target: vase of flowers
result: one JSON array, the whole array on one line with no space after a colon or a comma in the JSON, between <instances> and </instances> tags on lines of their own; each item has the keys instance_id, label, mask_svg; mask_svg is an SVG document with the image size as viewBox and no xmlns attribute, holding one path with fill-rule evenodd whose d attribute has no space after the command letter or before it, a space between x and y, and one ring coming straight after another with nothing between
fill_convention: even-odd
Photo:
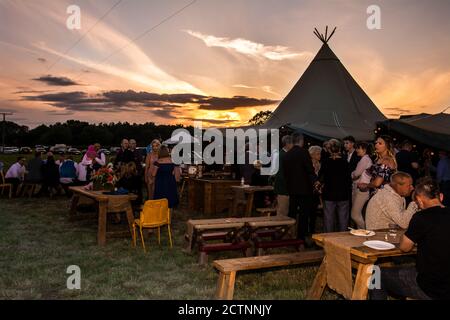
<instances>
[{"instance_id":1,"label":"vase of flowers","mask_svg":"<svg viewBox=\"0 0 450 320\"><path fill-rule=\"evenodd\" d=\"M93 185L93 190L95 191L102 190L106 190L110 191L114 190L114 186L117 180L114 174L112 167L107 166L109 167L100 168L99 170L95 171L92 177Z\"/></svg>"}]
</instances>

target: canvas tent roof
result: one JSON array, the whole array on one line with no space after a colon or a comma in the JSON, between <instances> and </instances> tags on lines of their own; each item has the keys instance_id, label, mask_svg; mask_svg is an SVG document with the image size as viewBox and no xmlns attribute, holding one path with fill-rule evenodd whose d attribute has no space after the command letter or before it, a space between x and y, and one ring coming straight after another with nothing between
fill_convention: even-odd
<instances>
[{"instance_id":1,"label":"canvas tent roof","mask_svg":"<svg viewBox=\"0 0 450 320\"><path fill-rule=\"evenodd\" d=\"M420 115L404 119L392 119L382 122L384 124L391 130L395 131L409 138L430 146L440 149L450 151L450 114L444 113L440 113L433 115Z\"/></svg>"},{"instance_id":2,"label":"canvas tent roof","mask_svg":"<svg viewBox=\"0 0 450 320\"><path fill-rule=\"evenodd\" d=\"M321 48L299 80L263 126L269 128L278 128L286 126L302 131L306 134L318 139L324 140L330 138L342 138L348 135L352 135L359 140L368 140L373 138L376 123L387 119L376 106L353 78L327 44L329 38L320 38L323 43Z\"/></svg>"}]
</instances>

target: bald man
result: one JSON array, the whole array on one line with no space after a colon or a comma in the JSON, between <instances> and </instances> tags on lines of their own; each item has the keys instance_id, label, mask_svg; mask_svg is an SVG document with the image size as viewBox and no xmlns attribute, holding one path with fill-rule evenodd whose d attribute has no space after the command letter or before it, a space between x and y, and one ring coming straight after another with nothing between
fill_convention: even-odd
<instances>
[{"instance_id":1,"label":"bald man","mask_svg":"<svg viewBox=\"0 0 450 320\"><path fill-rule=\"evenodd\" d=\"M417 204L413 201L406 207L405 197L409 197L414 189L412 176L407 173L402 172L398 172L392 175L390 184L386 185L375 194L369 201L366 212L366 228L370 230L383 229L389 228L389 224L395 224L404 229L408 228L409 222L418 209Z\"/></svg>"}]
</instances>

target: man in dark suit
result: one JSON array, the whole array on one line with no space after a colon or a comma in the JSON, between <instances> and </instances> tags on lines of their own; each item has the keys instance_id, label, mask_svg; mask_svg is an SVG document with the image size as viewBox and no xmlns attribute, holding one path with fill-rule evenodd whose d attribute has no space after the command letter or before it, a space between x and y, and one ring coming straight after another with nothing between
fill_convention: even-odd
<instances>
[{"instance_id":1,"label":"man in dark suit","mask_svg":"<svg viewBox=\"0 0 450 320\"><path fill-rule=\"evenodd\" d=\"M344 143L345 154L345 158L349 164L350 173L351 172L353 172L356 168L360 158L357 154L355 148L355 144L356 142L354 137L352 136L348 136L343 139Z\"/></svg>"},{"instance_id":2,"label":"man in dark suit","mask_svg":"<svg viewBox=\"0 0 450 320\"><path fill-rule=\"evenodd\" d=\"M314 227L312 224L315 220L313 217L314 213L313 190L313 182L317 179L309 152L303 148L304 142L304 138L302 134L297 132L292 135L292 141L293 145L292 149L285 154L284 161L284 175L289 196L289 216L295 219L299 213L299 218L297 221L297 238L304 240L307 235L310 235Z\"/></svg>"}]
</instances>

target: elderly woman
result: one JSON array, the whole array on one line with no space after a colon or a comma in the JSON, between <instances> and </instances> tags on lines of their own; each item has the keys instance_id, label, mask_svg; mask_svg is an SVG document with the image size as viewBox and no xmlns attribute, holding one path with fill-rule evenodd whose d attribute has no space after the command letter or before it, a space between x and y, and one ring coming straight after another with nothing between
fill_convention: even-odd
<instances>
[{"instance_id":1,"label":"elderly woman","mask_svg":"<svg viewBox=\"0 0 450 320\"><path fill-rule=\"evenodd\" d=\"M151 150L147 155L145 161L145 180L147 188L148 196L148 200L152 200L153 199L155 184L154 185L155 179L153 175L152 177L152 171L154 167L154 165L158 160L158 156L161 145L160 141L156 139L154 139L151 143Z\"/></svg>"},{"instance_id":2,"label":"elderly woman","mask_svg":"<svg viewBox=\"0 0 450 320\"><path fill-rule=\"evenodd\" d=\"M321 162L322 148L319 146L311 146L308 150L312 160L313 165L315 172L315 173L317 176L320 170L321 166L320 160Z\"/></svg>"}]
</instances>

